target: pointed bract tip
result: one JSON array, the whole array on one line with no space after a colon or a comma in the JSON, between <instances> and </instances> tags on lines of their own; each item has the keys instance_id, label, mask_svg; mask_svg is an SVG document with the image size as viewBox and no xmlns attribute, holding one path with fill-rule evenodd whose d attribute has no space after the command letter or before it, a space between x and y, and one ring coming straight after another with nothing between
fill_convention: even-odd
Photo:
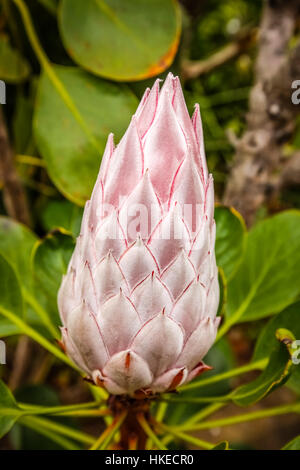
<instances>
[{"instance_id":1,"label":"pointed bract tip","mask_svg":"<svg viewBox=\"0 0 300 470\"><path fill-rule=\"evenodd\" d=\"M130 366L131 359L131 355L130 351L128 351L125 358L125 369L127 369L128 370Z\"/></svg>"}]
</instances>

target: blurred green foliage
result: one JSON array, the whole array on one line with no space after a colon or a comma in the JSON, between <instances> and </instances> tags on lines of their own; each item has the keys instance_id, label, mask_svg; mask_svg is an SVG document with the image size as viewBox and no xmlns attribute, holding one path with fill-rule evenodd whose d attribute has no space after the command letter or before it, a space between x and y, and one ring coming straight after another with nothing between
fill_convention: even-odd
<instances>
[{"instance_id":1,"label":"blurred green foliage","mask_svg":"<svg viewBox=\"0 0 300 470\"><path fill-rule=\"evenodd\" d=\"M181 77L188 108L191 114L197 101L201 108L208 165L216 184L217 197L221 199L234 152L228 138L228 130L240 137L245 129L248 97L254 80L256 47L253 40L237 56L197 78L186 80L182 73L184 60L205 61L248 31L256 31L260 23L262 0L209 0L198 1L188 0L78 0L74 9L73 0L3 0L0 5L0 78L7 84L7 102L4 111L19 176L26 189L30 207L32 231L7 217L4 201L0 200L0 262L0 274L5 293L0 300L0 307L6 312L0 319L0 338L6 335L14 348L15 334L27 334L59 359L67 362L64 355L54 344L53 338L58 339L59 322L56 301L60 279L65 272L80 226L84 202L88 199L96 177L108 132L114 132L116 144L124 132L146 87L152 85L155 76L164 78L169 70ZM297 334L299 310L299 285L297 277L299 262L299 213L290 211L262 222L247 233L243 219L233 210L219 206L216 210L217 233L216 254L222 281L222 298L219 313L226 312L222 334L235 323L257 320L243 329L250 344L259 337L249 370L260 369L272 354L275 358L258 378L248 385L252 396L260 398L288 378L288 386L299 394L299 372L294 366L291 378L288 352L275 340L275 330L284 327ZM183 401L169 406L165 417L169 425L178 425L205 409L203 404L194 400L218 396L228 398L235 384L230 373L238 364L232 341L224 336L208 353L206 359L215 369L194 381L195 387L180 393ZM34 448L55 449L64 447L62 438L56 442L54 432L40 428L41 436L18 425L11 431L10 438L15 448L29 449ZM40 385L17 391L16 399L53 407L60 403L55 391ZM282 193L279 208L300 207L299 188L292 188ZM17 406L7 387L0 381L0 407L15 410ZM3 417L0 412L0 433L8 433L17 418L13 413ZM299 128L287 151L299 148L300 134ZM299 437L285 448L299 448ZM264 219L269 214L263 206L258 217ZM228 446L223 441L218 447L225 450ZM84 435L82 443L87 444L89 439ZM270 320L264 317L274 315Z\"/></svg>"}]
</instances>

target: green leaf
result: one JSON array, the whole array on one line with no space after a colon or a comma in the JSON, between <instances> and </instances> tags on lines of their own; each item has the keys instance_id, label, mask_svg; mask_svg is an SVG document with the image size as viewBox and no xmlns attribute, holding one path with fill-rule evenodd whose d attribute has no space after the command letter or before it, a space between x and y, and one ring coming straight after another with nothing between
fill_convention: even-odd
<instances>
[{"instance_id":1,"label":"green leaf","mask_svg":"<svg viewBox=\"0 0 300 470\"><path fill-rule=\"evenodd\" d=\"M26 403L30 408L30 405L39 405L43 407L53 407L61 405L59 397L57 393L54 389L47 385L43 384L31 384L23 386L15 391L15 398L18 402L23 404Z\"/></svg>"},{"instance_id":2,"label":"green leaf","mask_svg":"<svg viewBox=\"0 0 300 470\"><path fill-rule=\"evenodd\" d=\"M26 319L26 323L37 326L43 323L54 337L58 337L58 333L54 327L50 319L48 314L44 309L44 301L39 290L36 290L35 288L31 266L31 255L34 247L38 240L34 233L30 231L27 227L7 217L0 217L0 253L9 261L10 265L14 268L25 304L24 318ZM19 328L15 325L9 328L8 334L18 334ZM4 319L4 331L9 324L9 320ZM0 336L2 334L0 328Z\"/></svg>"},{"instance_id":3,"label":"green leaf","mask_svg":"<svg viewBox=\"0 0 300 470\"><path fill-rule=\"evenodd\" d=\"M1 285L0 308L0 318L1 316L1 311L5 310L11 312L20 317L23 317L23 300L19 283L18 279L15 272L13 268L4 257L0 254L0 273Z\"/></svg>"},{"instance_id":4,"label":"green leaf","mask_svg":"<svg viewBox=\"0 0 300 470\"><path fill-rule=\"evenodd\" d=\"M1 379L0 382L0 439L11 429L18 418L21 412L17 405L17 403L14 398L12 394L8 388Z\"/></svg>"},{"instance_id":5,"label":"green leaf","mask_svg":"<svg viewBox=\"0 0 300 470\"><path fill-rule=\"evenodd\" d=\"M32 328L27 322L23 320L23 299L21 294L21 290L18 279L14 270L2 255L0 255L0 278L2 282L2 294L0 297L0 318L2 316L7 319L12 323L18 326L23 333L29 336L36 341L61 360L75 368L77 368L68 357L58 348L45 338L45 335L40 334L37 330ZM50 271L57 257L54 256L54 260L50 260ZM59 336L52 323L51 324L55 335L58 339ZM43 279L40 281L44 281L49 273L49 267L48 271L44 273ZM55 282L60 283L59 279Z\"/></svg>"},{"instance_id":6,"label":"green leaf","mask_svg":"<svg viewBox=\"0 0 300 470\"><path fill-rule=\"evenodd\" d=\"M256 344L252 361L260 360L265 357L268 357L270 353L276 344L275 333L278 328L284 328L292 331L296 339L300 339L300 324L299 320L300 312L300 302L298 302L288 307L279 314L272 318L261 332ZM294 368L293 373L287 383L288 386L293 389L296 393L300 393L300 365Z\"/></svg>"},{"instance_id":7,"label":"green leaf","mask_svg":"<svg viewBox=\"0 0 300 470\"><path fill-rule=\"evenodd\" d=\"M300 211L290 210L258 223L249 233L247 249L241 265L233 278L228 285L228 291L226 315L227 323L223 331L236 322L255 320L279 312L295 300L300 291L299 275L300 253Z\"/></svg>"},{"instance_id":8,"label":"green leaf","mask_svg":"<svg viewBox=\"0 0 300 470\"><path fill-rule=\"evenodd\" d=\"M3 34L0 38L0 78L9 83L18 83L24 81L28 76L30 72L30 68L28 62L20 55L19 51L13 49L9 43L7 38Z\"/></svg>"},{"instance_id":9,"label":"green leaf","mask_svg":"<svg viewBox=\"0 0 300 470\"><path fill-rule=\"evenodd\" d=\"M271 355L269 362L266 368L257 379L245 385L238 387L230 396L235 403L240 406L248 406L255 403L265 397L275 389L285 383L289 376L292 366L291 356L292 354L290 345L294 340L294 336L287 329L279 329L276 333L277 340L279 341Z\"/></svg>"},{"instance_id":10,"label":"green leaf","mask_svg":"<svg viewBox=\"0 0 300 470\"><path fill-rule=\"evenodd\" d=\"M59 190L68 198L77 204L82 205L89 197L96 178L108 134L112 131L116 134L116 139L120 139L129 123L138 103L136 98L126 85L117 85L94 77L75 67L54 66L54 71L60 81L55 87L46 74L41 75L38 89L34 121L34 134L38 149L45 161L50 177ZM80 114L80 118L71 111L65 96L60 93L57 87L60 82L67 89Z\"/></svg>"},{"instance_id":11,"label":"green leaf","mask_svg":"<svg viewBox=\"0 0 300 470\"><path fill-rule=\"evenodd\" d=\"M300 436L298 436L288 443L281 449L283 450L300 450Z\"/></svg>"},{"instance_id":12,"label":"green leaf","mask_svg":"<svg viewBox=\"0 0 300 470\"><path fill-rule=\"evenodd\" d=\"M121 81L140 80L160 74L171 65L178 47L181 28L180 12L177 0L114 0L85 0L85 2L75 2L71 0L62 0L59 11L59 22L62 39L66 49L75 62L95 74L108 78ZM155 24L155 33L152 31Z\"/></svg>"},{"instance_id":13,"label":"green leaf","mask_svg":"<svg viewBox=\"0 0 300 470\"><path fill-rule=\"evenodd\" d=\"M1 313L0 315L0 338L12 336L17 335L22 333L21 329L16 325L12 323L8 320L5 318L1 318Z\"/></svg>"},{"instance_id":14,"label":"green leaf","mask_svg":"<svg viewBox=\"0 0 300 470\"><path fill-rule=\"evenodd\" d=\"M209 450L231 450L229 449L229 445L228 441L223 441L217 444L211 449Z\"/></svg>"},{"instance_id":15,"label":"green leaf","mask_svg":"<svg viewBox=\"0 0 300 470\"><path fill-rule=\"evenodd\" d=\"M275 335L276 331L280 328L284 328L292 331L296 338L300 338L300 324L299 320L300 316L300 302L296 302L295 304L291 305L270 320L261 332L256 344L255 349L252 360L254 361L259 360L270 355L271 351L273 350L277 343Z\"/></svg>"},{"instance_id":16,"label":"green leaf","mask_svg":"<svg viewBox=\"0 0 300 470\"><path fill-rule=\"evenodd\" d=\"M220 291L220 297L217 315L221 316L224 314L227 298L227 280L224 273L223 269L220 267L218 269L218 276Z\"/></svg>"},{"instance_id":17,"label":"green leaf","mask_svg":"<svg viewBox=\"0 0 300 470\"><path fill-rule=\"evenodd\" d=\"M39 289L44 293L48 303L49 310L56 325L60 324L57 308L57 294L62 278L63 274L65 274L71 256L74 249L75 243L73 237L69 234L61 229L62 230L56 230L46 236L36 247L33 257L33 266L37 289Z\"/></svg>"},{"instance_id":18,"label":"green leaf","mask_svg":"<svg viewBox=\"0 0 300 470\"><path fill-rule=\"evenodd\" d=\"M286 385L299 395L300 395L300 370L299 363L297 367L294 367L293 372L289 380L288 380ZM298 360L300 358L300 354L298 353L297 352L297 356ZM299 352L299 348L298 346L298 350Z\"/></svg>"},{"instance_id":19,"label":"green leaf","mask_svg":"<svg viewBox=\"0 0 300 470\"><path fill-rule=\"evenodd\" d=\"M33 105L33 101L32 97L28 97L20 91L17 94L14 117L13 118L13 125L14 147L16 153L22 154L26 154L32 135L32 125Z\"/></svg>"},{"instance_id":20,"label":"green leaf","mask_svg":"<svg viewBox=\"0 0 300 470\"><path fill-rule=\"evenodd\" d=\"M65 200L57 201L53 200L48 202L41 212L41 217L43 225L46 231L50 231L56 228L62 228L70 232L75 236L79 234L82 216L83 212L82 209L69 201Z\"/></svg>"},{"instance_id":21,"label":"green leaf","mask_svg":"<svg viewBox=\"0 0 300 470\"><path fill-rule=\"evenodd\" d=\"M31 253L35 244L38 239L34 233L24 225L9 218L8 217L0 216L0 252L10 263L14 268L21 282L28 290L32 290L32 275L30 265Z\"/></svg>"},{"instance_id":22,"label":"green leaf","mask_svg":"<svg viewBox=\"0 0 300 470\"><path fill-rule=\"evenodd\" d=\"M216 230L216 255L217 265L223 269L228 281L235 273L242 259L244 252L247 232L244 220L240 214L232 208L221 206L217 206L215 210Z\"/></svg>"}]
</instances>

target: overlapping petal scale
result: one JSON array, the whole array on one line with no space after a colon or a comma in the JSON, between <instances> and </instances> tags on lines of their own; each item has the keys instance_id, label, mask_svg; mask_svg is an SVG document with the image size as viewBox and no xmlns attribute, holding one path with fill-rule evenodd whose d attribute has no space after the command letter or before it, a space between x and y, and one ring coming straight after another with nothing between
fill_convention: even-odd
<instances>
[{"instance_id":1,"label":"overlapping petal scale","mask_svg":"<svg viewBox=\"0 0 300 470\"><path fill-rule=\"evenodd\" d=\"M182 350L183 344L183 332L179 325L170 318L163 312L162 312L145 324L137 334L132 343L131 348L146 361L150 368L150 369L155 376L159 375L166 371L174 362Z\"/></svg>"},{"instance_id":2,"label":"overlapping petal scale","mask_svg":"<svg viewBox=\"0 0 300 470\"><path fill-rule=\"evenodd\" d=\"M178 77L169 74L161 88L159 79L146 91L126 133L117 146L114 145L113 134L109 135L101 166L90 201L86 203L79 236L66 274L63 278L58 295L58 306L63 324L62 342L67 353L82 370L98 385L106 388L109 393L117 395L127 394L134 397L137 392L156 394L175 389L210 368L202 360L214 341L220 319L216 316L219 300L218 273L214 251L215 237L213 178L207 172L200 109L196 104L194 116L190 119Z\"/></svg>"}]
</instances>

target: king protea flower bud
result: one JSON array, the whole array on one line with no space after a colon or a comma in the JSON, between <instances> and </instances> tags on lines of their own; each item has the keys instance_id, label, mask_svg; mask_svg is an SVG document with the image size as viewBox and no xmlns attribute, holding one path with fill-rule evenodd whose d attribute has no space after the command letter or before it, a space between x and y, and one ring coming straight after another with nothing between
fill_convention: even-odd
<instances>
[{"instance_id":1,"label":"king protea flower bud","mask_svg":"<svg viewBox=\"0 0 300 470\"><path fill-rule=\"evenodd\" d=\"M207 172L199 107L197 104L191 120L189 116L178 77L169 74L161 90L158 79L151 90L147 89L122 141L114 148L113 135L109 135L100 170L91 198L85 206L80 235L58 295L59 310L64 326L62 330L64 346L68 355L98 384L103 386L112 394L158 393L170 390L191 380L208 367L201 361L214 341L219 320L216 316L219 299L218 273L214 253L215 235L213 178Z\"/></svg>"}]
</instances>

